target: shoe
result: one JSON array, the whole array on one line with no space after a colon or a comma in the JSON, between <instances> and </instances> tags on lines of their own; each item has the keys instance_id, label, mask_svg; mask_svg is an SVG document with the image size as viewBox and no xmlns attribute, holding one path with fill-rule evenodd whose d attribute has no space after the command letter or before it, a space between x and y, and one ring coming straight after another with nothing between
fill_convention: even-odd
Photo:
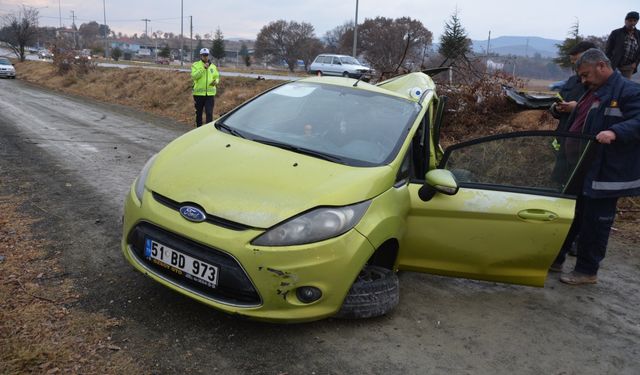
<instances>
[{"instance_id":1,"label":"shoe","mask_svg":"<svg viewBox=\"0 0 640 375\"><path fill-rule=\"evenodd\" d=\"M565 273L560 276L560 281L564 283L572 285L593 284L597 283L597 275L590 275L582 273L575 271L569 273Z\"/></svg>"},{"instance_id":2,"label":"shoe","mask_svg":"<svg viewBox=\"0 0 640 375\"><path fill-rule=\"evenodd\" d=\"M563 263L553 263L549 268L549 272L558 273L563 271Z\"/></svg>"}]
</instances>

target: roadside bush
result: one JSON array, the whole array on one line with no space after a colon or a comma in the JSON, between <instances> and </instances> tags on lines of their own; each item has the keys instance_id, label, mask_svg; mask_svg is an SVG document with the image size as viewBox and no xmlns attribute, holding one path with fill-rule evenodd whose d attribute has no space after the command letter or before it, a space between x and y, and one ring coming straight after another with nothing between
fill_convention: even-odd
<instances>
[{"instance_id":1,"label":"roadside bush","mask_svg":"<svg viewBox=\"0 0 640 375\"><path fill-rule=\"evenodd\" d=\"M116 47L111 51L111 57L116 61L118 61L122 55L122 51L120 48Z\"/></svg>"},{"instance_id":2,"label":"roadside bush","mask_svg":"<svg viewBox=\"0 0 640 375\"><path fill-rule=\"evenodd\" d=\"M72 72L79 75L84 75L94 70L97 64L92 61L89 56L81 56L76 51L67 49L58 48L54 52L53 64L56 68L57 75L66 75Z\"/></svg>"}]
</instances>

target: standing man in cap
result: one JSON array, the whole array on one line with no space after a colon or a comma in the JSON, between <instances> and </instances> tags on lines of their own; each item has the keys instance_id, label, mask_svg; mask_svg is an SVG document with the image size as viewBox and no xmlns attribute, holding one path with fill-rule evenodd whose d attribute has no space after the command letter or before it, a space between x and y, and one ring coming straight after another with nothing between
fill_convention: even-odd
<instances>
[{"instance_id":1,"label":"standing man in cap","mask_svg":"<svg viewBox=\"0 0 640 375\"><path fill-rule=\"evenodd\" d=\"M626 15L625 22L625 26L621 28L612 31L608 39L606 49L606 55L610 60L613 68L619 70L624 77L630 79L633 74L637 72L638 64L640 60L640 50L639 46L640 40L640 32L635 28L639 18L639 13L635 11L631 11Z\"/></svg>"},{"instance_id":2,"label":"standing man in cap","mask_svg":"<svg viewBox=\"0 0 640 375\"><path fill-rule=\"evenodd\" d=\"M203 47L200 51L200 60L192 64L191 71L191 77L193 81L193 92L196 114L196 127L203 125L202 114L204 109L206 116L206 124L213 121L214 98L216 94L219 81L219 73L215 65L209 61L209 50Z\"/></svg>"},{"instance_id":3,"label":"standing man in cap","mask_svg":"<svg viewBox=\"0 0 640 375\"><path fill-rule=\"evenodd\" d=\"M596 143L595 156L588 167L583 182L582 190L577 202L581 225L579 235L577 260L573 271L562 275L559 279L564 283L576 285L596 283L599 266L605 255L610 232L616 213L616 204L619 197L634 196L640 195L640 85L622 77L620 73L613 69L609 60L601 50L589 49L576 61L577 73L588 90L578 102L569 119L569 131L595 136ZM565 260L566 248L560 253L551 267L560 270Z\"/></svg>"}]
</instances>

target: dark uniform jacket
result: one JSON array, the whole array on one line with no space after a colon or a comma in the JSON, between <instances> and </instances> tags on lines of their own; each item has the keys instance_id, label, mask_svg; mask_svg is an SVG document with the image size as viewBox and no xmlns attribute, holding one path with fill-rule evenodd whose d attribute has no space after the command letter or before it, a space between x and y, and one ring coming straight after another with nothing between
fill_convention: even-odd
<instances>
[{"instance_id":1,"label":"dark uniform jacket","mask_svg":"<svg viewBox=\"0 0 640 375\"><path fill-rule=\"evenodd\" d=\"M605 53L610 60L613 68L619 68L623 63L625 51L624 43L627 31L624 26L622 28L613 30L610 35L607 41L606 51ZM634 32L639 45L634 61L636 64L636 68L633 73L637 73L637 66L640 59L640 31L634 28Z\"/></svg>"},{"instance_id":2,"label":"dark uniform jacket","mask_svg":"<svg viewBox=\"0 0 640 375\"><path fill-rule=\"evenodd\" d=\"M581 82L580 78L577 74L570 77L562 87L559 92L559 94L565 102L578 101L585 94L586 90L585 86ZM550 111L553 117L559 120L559 121L556 131L568 131L570 124L568 121L570 113L556 111L555 104L551 106Z\"/></svg>"},{"instance_id":3,"label":"dark uniform jacket","mask_svg":"<svg viewBox=\"0 0 640 375\"><path fill-rule=\"evenodd\" d=\"M594 198L633 196L640 195L640 85L624 78L616 70L609 78L607 82L594 93L599 101L592 106L585 121L583 130L584 134L596 135L602 130L612 130L616 135L616 140L609 145L596 143L596 154L586 174L582 194Z\"/></svg>"}]
</instances>

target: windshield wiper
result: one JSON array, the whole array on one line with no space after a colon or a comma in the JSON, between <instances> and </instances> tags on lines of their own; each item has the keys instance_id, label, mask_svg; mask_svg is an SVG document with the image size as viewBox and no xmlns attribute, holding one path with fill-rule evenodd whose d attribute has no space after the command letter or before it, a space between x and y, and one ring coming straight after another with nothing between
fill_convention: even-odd
<instances>
[{"instance_id":1,"label":"windshield wiper","mask_svg":"<svg viewBox=\"0 0 640 375\"><path fill-rule=\"evenodd\" d=\"M235 136L242 138L246 138L242 133L235 129L230 127L227 125L221 122L216 122L215 125L217 129L222 129L224 130L228 133Z\"/></svg>"},{"instance_id":2,"label":"windshield wiper","mask_svg":"<svg viewBox=\"0 0 640 375\"><path fill-rule=\"evenodd\" d=\"M336 156L329 154L305 148L296 146L290 144L274 141L268 140L254 139L254 141L276 147L284 149L298 153L307 155L319 158L325 160L330 161L341 164L345 164L344 160Z\"/></svg>"}]
</instances>

